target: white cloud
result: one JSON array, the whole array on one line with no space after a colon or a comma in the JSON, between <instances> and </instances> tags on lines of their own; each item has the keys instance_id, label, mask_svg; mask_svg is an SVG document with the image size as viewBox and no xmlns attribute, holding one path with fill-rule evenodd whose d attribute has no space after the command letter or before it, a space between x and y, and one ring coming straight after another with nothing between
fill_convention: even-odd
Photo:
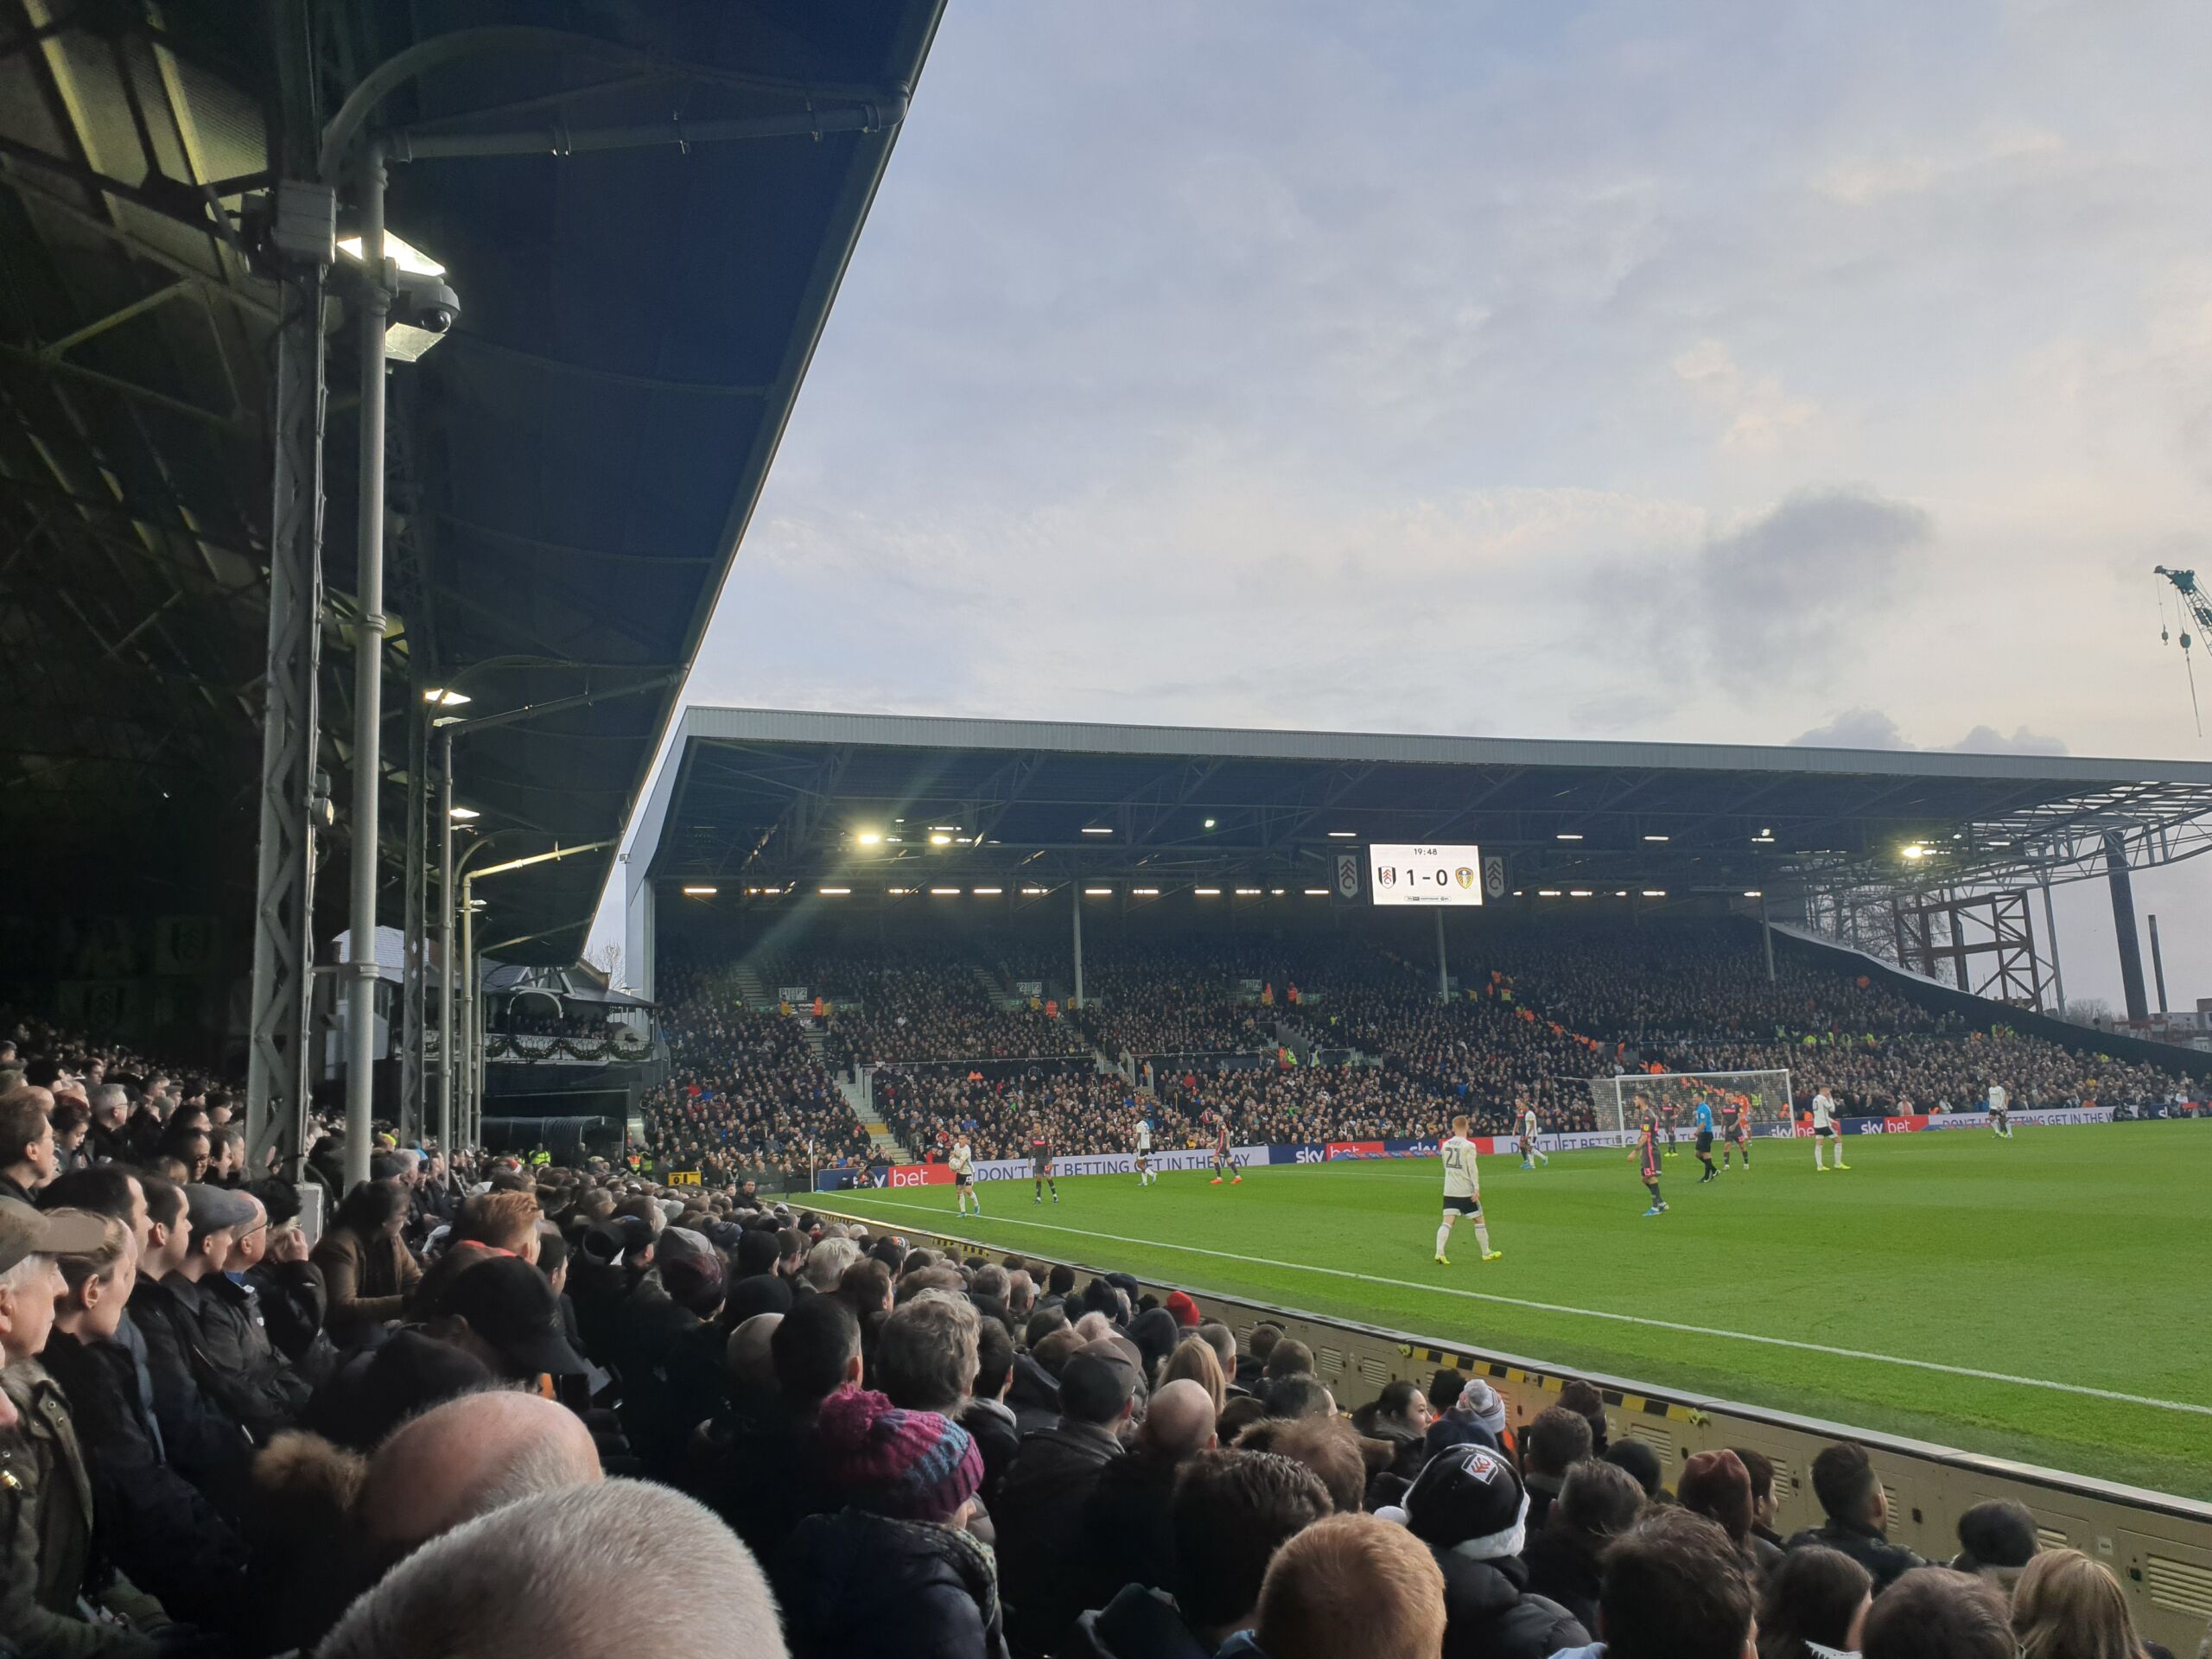
<instances>
[{"instance_id":1,"label":"white cloud","mask_svg":"<svg viewBox=\"0 0 2212 1659\"><path fill-rule=\"evenodd\" d=\"M1920 747L1904 736L1894 717L1875 707L1854 707L1840 712L1827 721L1789 740L1790 746L1872 749L1911 749ZM1978 724L1957 741L1933 747L1949 752L1998 754L2063 755L2069 752L2063 741L2018 726L2009 737L1988 724Z\"/></svg>"},{"instance_id":2,"label":"white cloud","mask_svg":"<svg viewBox=\"0 0 2212 1659\"><path fill-rule=\"evenodd\" d=\"M1777 377L1770 375L1752 378L1742 372L1725 343L1709 338L1676 356L1672 364L1675 373L1726 422L1717 442L1720 450L1763 454L1778 448L1789 435L1807 425L1821 412L1813 399L1787 394Z\"/></svg>"}]
</instances>

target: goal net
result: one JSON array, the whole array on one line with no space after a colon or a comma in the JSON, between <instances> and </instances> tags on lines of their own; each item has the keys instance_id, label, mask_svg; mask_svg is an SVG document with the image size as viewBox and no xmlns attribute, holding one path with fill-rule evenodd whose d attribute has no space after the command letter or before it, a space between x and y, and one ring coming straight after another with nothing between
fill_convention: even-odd
<instances>
[{"instance_id":1,"label":"goal net","mask_svg":"<svg viewBox=\"0 0 2212 1659\"><path fill-rule=\"evenodd\" d=\"M1634 1138L1647 1108L1659 1124L1662 1141L1671 1123L1677 1141L1694 1140L1699 1103L1711 1106L1717 1138L1725 1132L1732 1103L1746 1106L1752 1135L1774 1134L1776 1126L1788 1123L1791 1115L1790 1073L1787 1069L1679 1074L1631 1073L1589 1080L1598 1128L1615 1145L1627 1145Z\"/></svg>"}]
</instances>

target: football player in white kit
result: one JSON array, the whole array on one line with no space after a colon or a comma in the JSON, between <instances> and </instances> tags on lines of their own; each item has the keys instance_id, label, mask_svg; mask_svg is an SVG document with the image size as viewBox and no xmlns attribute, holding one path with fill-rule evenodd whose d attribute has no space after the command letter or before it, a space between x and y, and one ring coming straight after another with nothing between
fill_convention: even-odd
<instances>
[{"instance_id":1,"label":"football player in white kit","mask_svg":"<svg viewBox=\"0 0 2212 1659\"><path fill-rule=\"evenodd\" d=\"M1826 1173L1823 1154L1827 1143L1836 1141L1834 1168L1847 1171L1849 1166L1844 1162L1840 1141L1840 1133L1834 1122L1835 1108L1823 1084L1818 1086L1811 1104L1816 1170Z\"/></svg>"},{"instance_id":2,"label":"football player in white kit","mask_svg":"<svg viewBox=\"0 0 2212 1659\"><path fill-rule=\"evenodd\" d=\"M1151 1166L1153 1131L1149 1118L1141 1116L1136 1127L1135 1160L1141 1186L1155 1184L1157 1173Z\"/></svg>"},{"instance_id":3,"label":"football player in white kit","mask_svg":"<svg viewBox=\"0 0 2212 1659\"><path fill-rule=\"evenodd\" d=\"M2009 1124L2009 1093L2002 1084L1993 1079L1987 1088L1987 1109L1994 1133L1999 1138L2013 1138Z\"/></svg>"},{"instance_id":4,"label":"football player in white kit","mask_svg":"<svg viewBox=\"0 0 2212 1659\"><path fill-rule=\"evenodd\" d=\"M1498 1260L1503 1254L1492 1249L1480 1205L1476 1147L1465 1137L1471 1121L1464 1116L1452 1120L1452 1135L1440 1146L1444 1164L1444 1191L1442 1220L1435 1238L1435 1260L1440 1265L1450 1266L1446 1252L1452 1227L1462 1214L1471 1218L1483 1262Z\"/></svg>"},{"instance_id":5,"label":"football player in white kit","mask_svg":"<svg viewBox=\"0 0 2212 1659\"><path fill-rule=\"evenodd\" d=\"M1548 1166L1549 1158L1540 1150L1536 1141L1541 1128L1534 1107L1522 1100L1518 1123L1518 1149L1522 1158L1521 1169L1532 1169L1539 1163Z\"/></svg>"},{"instance_id":6,"label":"football player in white kit","mask_svg":"<svg viewBox=\"0 0 2212 1659\"><path fill-rule=\"evenodd\" d=\"M972 1202L975 1214L981 1217L980 1196L973 1185L973 1160L971 1147L964 1134L956 1141L947 1160L953 1175L957 1195L957 1214L966 1215Z\"/></svg>"}]
</instances>

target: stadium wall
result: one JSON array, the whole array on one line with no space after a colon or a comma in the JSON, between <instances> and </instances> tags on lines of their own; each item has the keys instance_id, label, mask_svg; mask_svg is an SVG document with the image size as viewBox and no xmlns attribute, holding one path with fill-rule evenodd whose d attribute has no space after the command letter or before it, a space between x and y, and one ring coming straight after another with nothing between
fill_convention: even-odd
<instances>
[{"instance_id":1,"label":"stadium wall","mask_svg":"<svg viewBox=\"0 0 2212 1659\"><path fill-rule=\"evenodd\" d=\"M1891 1499L1892 1539L1938 1562L1957 1554L1957 1519L1974 1503L1994 1498L2020 1501L2033 1512L2046 1547L2073 1547L2105 1563L2120 1578L2141 1634L2181 1653L2195 1652L2212 1615L2212 1504L1755 1407L1669 1393L1630 1380L1551 1367L1542 1362L1427 1337L1214 1295L1195 1283L1140 1280L1140 1289L1161 1299L1178 1288L1199 1298L1206 1317L1228 1323L1245 1351L1255 1325L1271 1321L1313 1349L1318 1375L1345 1410L1367 1402L1394 1380L1427 1383L1439 1368L1456 1369L1487 1379L1507 1403L1509 1424L1518 1434L1577 1376L1596 1382L1604 1394L1610 1438L1641 1440L1656 1453L1670 1490L1691 1454L1724 1447L1758 1449L1776 1465L1777 1528L1785 1535L1823 1521L1808 1482L1812 1459L1829 1443L1851 1439L1869 1447ZM976 1259L1003 1259L1008 1252L949 1233L901 1227L908 1242ZM881 1219L823 1208L822 1214L880 1229ZM1112 1271L1112 1265L1068 1262L1082 1275ZM1050 1264L1060 1259L1022 1251L1023 1260Z\"/></svg>"},{"instance_id":2,"label":"stadium wall","mask_svg":"<svg viewBox=\"0 0 2212 1659\"><path fill-rule=\"evenodd\" d=\"M2121 1034L2094 1030L2031 1010L1962 992L1869 954L1787 925L1775 924L1773 931L1780 950L1802 955L1838 971L1876 977L1903 996L1935 1012L1959 1014L1979 1030L2001 1025L2026 1035L2041 1038L2076 1052L2157 1066L2203 1081L2212 1079L2212 1053Z\"/></svg>"}]
</instances>

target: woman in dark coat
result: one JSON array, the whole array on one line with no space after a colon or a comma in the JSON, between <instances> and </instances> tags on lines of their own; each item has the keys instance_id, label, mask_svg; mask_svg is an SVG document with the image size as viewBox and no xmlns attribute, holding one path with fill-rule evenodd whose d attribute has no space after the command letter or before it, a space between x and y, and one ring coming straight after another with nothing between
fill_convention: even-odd
<instances>
[{"instance_id":1,"label":"woman in dark coat","mask_svg":"<svg viewBox=\"0 0 2212 1659\"><path fill-rule=\"evenodd\" d=\"M339 1205L331 1229L315 1246L310 1260L321 1273L327 1296L326 1327L341 1348L365 1338L379 1325L402 1318L406 1300L422 1277L422 1270L400 1238L410 1211L407 1195L397 1183L390 1180L359 1182Z\"/></svg>"},{"instance_id":2,"label":"woman in dark coat","mask_svg":"<svg viewBox=\"0 0 2212 1659\"><path fill-rule=\"evenodd\" d=\"M898 1410L880 1394L851 1389L830 1396L817 1417L816 1437L822 1465L848 1507L802 1520L777 1554L772 1575L793 1659L1007 1659L994 1563L990 1553L967 1531L983 1473L980 1454L967 1431L938 1414Z\"/></svg>"}]
</instances>

